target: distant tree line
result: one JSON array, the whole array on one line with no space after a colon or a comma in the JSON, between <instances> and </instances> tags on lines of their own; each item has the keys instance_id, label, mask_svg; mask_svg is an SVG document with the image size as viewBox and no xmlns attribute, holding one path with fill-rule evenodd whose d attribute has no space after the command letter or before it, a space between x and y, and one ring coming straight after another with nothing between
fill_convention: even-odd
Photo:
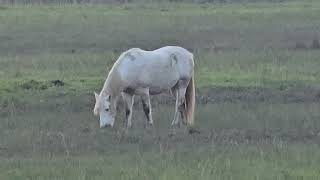
<instances>
[{"instance_id":1,"label":"distant tree line","mask_svg":"<svg viewBox=\"0 0 320 180\"><path fill-rule=\"evenodd\" d=\"M199 3L222 3L243 2L277 2L290 1L288 0L0 0L1 5L2 4L73 4L90 3L94 3L92 4L99 3L125 3L154 2L178 2Z\"/></svg>"}]
</instances>

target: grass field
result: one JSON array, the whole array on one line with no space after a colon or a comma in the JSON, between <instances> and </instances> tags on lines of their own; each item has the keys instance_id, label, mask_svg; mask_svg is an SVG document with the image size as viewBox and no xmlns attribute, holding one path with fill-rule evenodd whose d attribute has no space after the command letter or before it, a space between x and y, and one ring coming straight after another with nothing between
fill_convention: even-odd
<instances>
[{"instance_id":1,"label":"grass field","mask_svg":"<svg viewBox=\"0 0 320 180\"><path fill-rule=\"evenodd\" d=\"M226 179L230 180L289 179L320 179L320 59L319 31L320 27L320 2L308 0L277 3L219 3L209 4L165 3L84 5L0 5L0 179L173 179ZM196 133L189 133L185 127L174 130L169 127L173 116L173 100L167 96L153 97L155 129L144 128L145 121L139 102L134 107L133 128L127 132L123 129L124 112L119 113L115 129L100 129L97 118L92 113L94 102L93 92L101 89L108 71L121 52L132 47L138 47L151 50L166 45L181 45L195 54L195 73L197 92Z\"/></svg>"}]
</instances>

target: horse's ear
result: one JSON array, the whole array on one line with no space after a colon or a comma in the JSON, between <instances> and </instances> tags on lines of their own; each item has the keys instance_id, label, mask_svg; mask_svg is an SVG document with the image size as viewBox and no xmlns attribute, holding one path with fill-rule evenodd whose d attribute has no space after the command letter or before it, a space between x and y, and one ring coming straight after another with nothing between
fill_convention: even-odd
<instances>
[{"instance_id":1,"label":"horse's ear","mask_svg":"<svg viewBox=\"0 0 320 180\"><path fill-rule=\"evenodd\" d=\"M98 100L99 96L95 91L94 93L96 101Z\"/></svg>"}]
</instances>

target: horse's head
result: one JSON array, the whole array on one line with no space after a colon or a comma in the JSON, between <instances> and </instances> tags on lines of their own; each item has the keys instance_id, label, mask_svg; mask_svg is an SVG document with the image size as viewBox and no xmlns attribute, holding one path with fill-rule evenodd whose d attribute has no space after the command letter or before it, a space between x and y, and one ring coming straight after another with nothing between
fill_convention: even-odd
<instances>
[{"instance_id":1,"label":"horse's head","mask_svg":"<svg viewBox=\"0 0 320 180\"><path fill-rule=\"evenodd\" d=\"M96 115L96 117L99 113L100 119L100 128L106 127L109 126L113 127L115 118L115 113L112 111L114 111L112 107L111 98L112 98L111 95L110 95L103 93L102 92L99 96L95 91L95 97L96 101L94 109L94 115Z\"/></svg>"}]
</instances>

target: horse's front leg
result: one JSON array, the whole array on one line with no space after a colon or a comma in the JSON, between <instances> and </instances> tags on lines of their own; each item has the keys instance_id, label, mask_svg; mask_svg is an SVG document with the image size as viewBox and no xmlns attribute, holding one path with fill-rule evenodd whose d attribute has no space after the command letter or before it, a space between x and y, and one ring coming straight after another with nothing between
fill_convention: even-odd
<instances>
[{"instance_id":1,"label":"horse's front leg","mask_svg":"<svg viewBox=\"0 0 320 180\"><path fill-rule=\"evenodd\" d=\"M132 125L132 120L131 122L132 116L132 112L134 101L134 95L131 95L126 93L122 93L123 98L125 102L125 110L127 123L127 127L130 128Z\"/></svg>"},{"instance_id":2,"label":"horse's front leg","mask_svg":"<svg viewBox=\"0 0 320 180\"><path fill-rule=\"evenodd\" d=\"M144 113L147 119L147 122L151 125L153 125L152 111L150 99L149 91L145 93L146 94L141 95L141 99Z\"/></svg>"}]
</instances>

